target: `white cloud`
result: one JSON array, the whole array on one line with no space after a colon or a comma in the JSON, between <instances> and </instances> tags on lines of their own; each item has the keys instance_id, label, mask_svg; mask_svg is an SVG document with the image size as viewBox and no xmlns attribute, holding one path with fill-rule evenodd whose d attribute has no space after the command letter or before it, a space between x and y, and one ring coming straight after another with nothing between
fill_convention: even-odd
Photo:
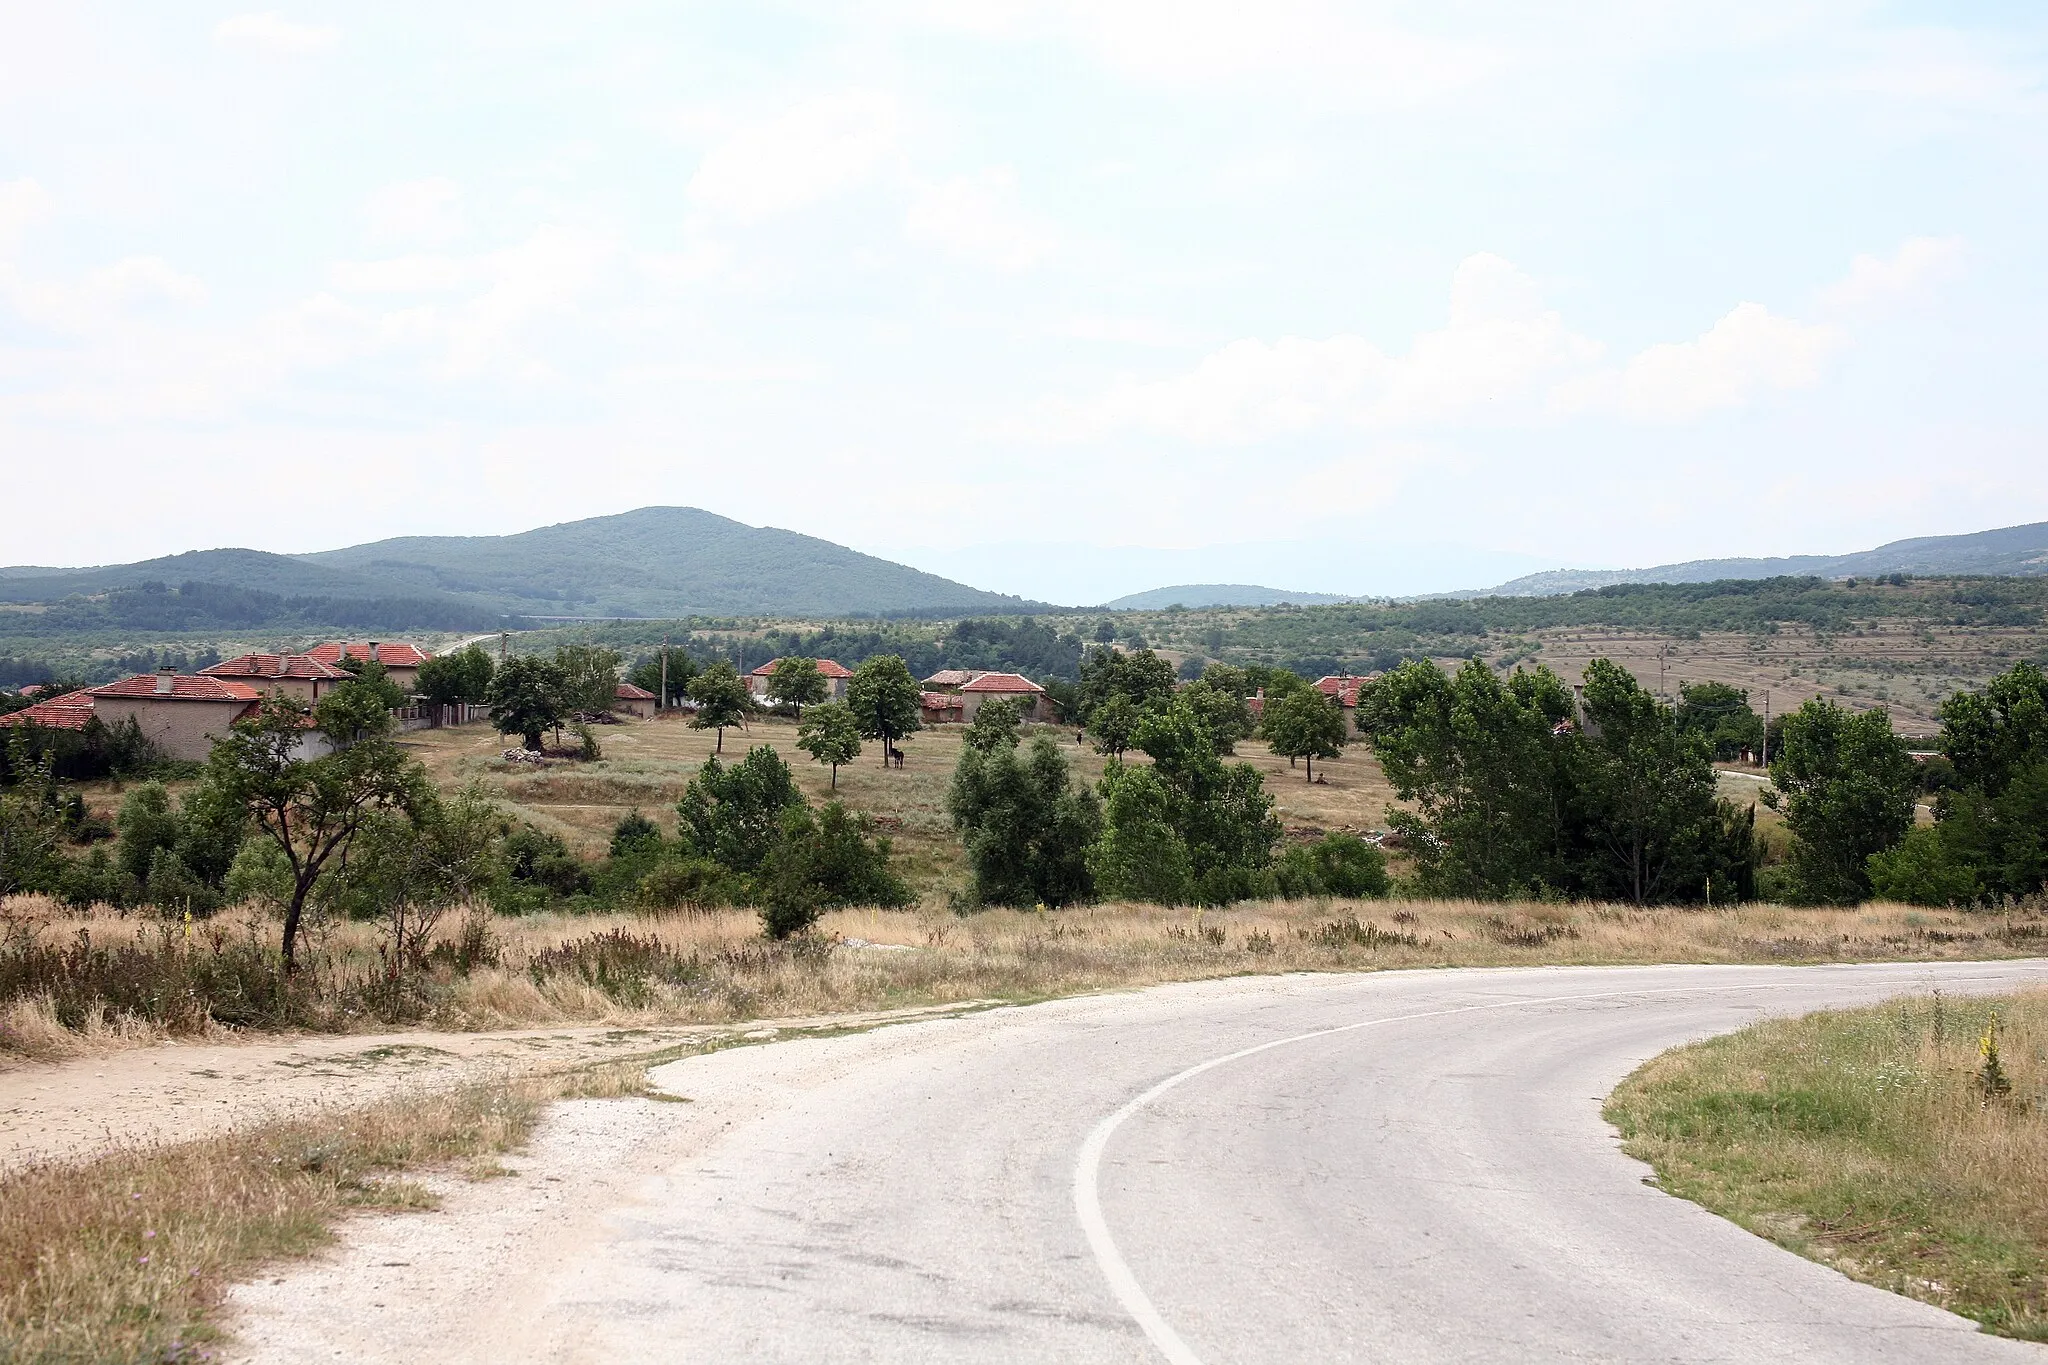
<instances>
[{"instance_id":1,"label":"white cloud","mask_svg":"<svg viewBox=\"0 0 2048 1365\"><path fill-rule=\"evenodd\" d=\"M1591 373L1560 387L1552 401L1559 412L1605 412L1645 421L1683 421L1720 409L1742 406L1768 391L1807 388L1820 382L1824 362L1842 345L1842 334L1834 328L1776 316L1760 304L1746 302L1738 305L1693 342L1653 344L1620 369Z\"/></svg>"},{"instance_id":2,"label":"white cloud","mask_svg":"<svg viewBox=\"0 0 2048 1365\"><path fill-rule=\"evenodd\" d=\"M1889 258L1866 253L1854 257L1848 276L1822 293L1822 302L1832 309L1853 310L1882 306L1924 295L1934 285L1958 273L1965 248L1961 237L1922 237L1907 238Z\"/></svg>"},{"instance_id":3,"label":"white cloud","mask_svg":"<svg viewBox=\"0 0 2048 1365\"><path fill-rule=\"evenodd\" d=\"M303 55L330 49L340 41L340 31L334 27L291 22L274 10L235 16L221 22L213 31L217 42L275 55Z\"/></svg>"},{"instance_id":4,"label":"white cloud","mask_svg":"<svg viewBox=\"0 0 2048 1365\"><path fill-rule=\"evenodd\" d=\"M1437 37L1373 17L1365 7L1328 0L1268 0L1255 6L1235 0L1063 0L1059 3L1016 0L1012 3L919 6L923 20L996 38L1068 41L1098 63L1129 78L1172 88L1205 91L1235 85L1335 96L1347 102L1412 105L1454 96L1485 80L1507 60L1502 53L1467 39Z\"/></svg>"},{"instance_id":5,"label":"white cloud","mask_svg":"<svg viewBox=\"0 0 2048 1365\"><path fill-rule=\"evenodd\" d=\"M367 233L372 241L439 244L460 236L466 229L459 186L448 178L427 178L392 183L378 188L367 197L362 212Z\"/></svg>"},{"instance_id":6,"label":"white cloud","mask_svg":"<svg viewBox=\"0 0 2048 1365\"><path fill-rule=\"evenodd\" d=\"M892 95L855 89L812 98L732 134L705 156L687 186L690 199L736 222L751 224L819 201L866 182L896 154L904 120Z\"/></svg>"},{"instance_id":7,"label":"white cloud","mask_svg":"<svg viewBox=\"0 0 2048 1365\"><path fill-rule=\"evenodd\" d=\"M1244 441L1332 426L1377 430L1539 424L1563 416L1602 414L1655 422L1681 421L1752 401L1769 392L1812 387L1844 339L1837 328L1776 316L1757 303L1741 303L1696 340L1650 346L1619 367L1602 365L1603 345L1566 327L1558 313L1544 308L1535 282L1502 257L1481 252L1462 261L1452 279L1447 326L1417 335L1403 354L1389 354L1361 336L1237 340L1209 354L1188 372L1159 379L1122 382L1093 402L1048 404L1034 432L1073 439L1127 429L1148 430L1199 442Z\"/></svg>"},{"instance_id":8,"label":"white cloud","mask_svg":"<svg viewBox=\"0 0 2048 1365\"><path fill-rule=\"evenodd\" d=\"M159 256L128 257L86 275L86 291L92 297L118 307L159 304L195 304L205 301L208 292L204 281L195 276L177 271Z\"/></svg>"},{"instance_id":9,"label":"white cloud","mask_svg":"<svg viewBox=\"0 0 2048 1365\"><path fill-rule=\"evenodd\" d=\"M52 197L33 179L23 178L0 184L0 253L11 253L17 246L28 227L49 217L52 210Z\"/></svg>"},{"instance_id":10,"label":"white cloud","mask_svg":"<svg viewBox=\"0 0 2048 1365\"><path fill-rule=\"evenodd\" d=\"M1050 228L1026 215L1018 205L1016 174L1009 167L994 167L926 189L914 198L905 214L905 236L915 244L936 247L964 259L1003 270L1021 270L1037 263L1052 251L1056 241Z\"/></svg>"},{"instance_id":11,"label":"white cloud","mask_svg":"<svg viewBox=\"0 0 2048 1365\"><path fill-rule=\"evenodd\" d=\"M1270 343L1253 337L1235 341L1206 357L1191 371L1164 379L1121 384L1092 404L1054 410L1052 427L1071 435L1128 427L1160 431L1199 441L1243 440L1330 424L1379 427L1466 420L1490 421L1535 409L1546 381L1597 360L1599 346L1566 330L1558 314L1541 308L1535 285L1508 261L1483 252L1461 262L1452 281L1449 325L1416 337L1405 355L1389 355L1361 336L1342 334L1322 340L1288 337Z\"/></svg>"}]
</instances>

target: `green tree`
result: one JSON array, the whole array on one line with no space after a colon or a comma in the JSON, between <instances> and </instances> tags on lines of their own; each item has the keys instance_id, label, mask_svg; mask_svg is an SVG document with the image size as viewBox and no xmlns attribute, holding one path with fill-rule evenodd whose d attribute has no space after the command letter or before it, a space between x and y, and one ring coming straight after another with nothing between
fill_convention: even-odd
<instances>
[{"instance_id":1,"label":"green tree","mask_svg":"<svg viewBox=\"0 0 2048 1365\"><path fill-rule=\"evenodd\" d=\"M1336 758L1349 738L1343 708L1313 688L1306 688L1266 702L1258 730L1276 755L1306 759L1306 781L1314 781L1313 763L1316 758Z\"/></svg>"},{"instance_id":2,"label":"green tree","mask_svg":"<svg viewBox=\"0 0 2048 1365\"><path fill-rule=\"evenodd\" d=\"M843 702L814 704L800 722L796 744L817 762L829 765L831 772L831 786L836 791L836 771L838 766L849 764L858 757L862 749L860 730L851 711Z\"/></svg>"},{"instance_id":3,"label":"green tree","mask_svg":"<svg viewBox=\"0 0 2048 1365\"><path fill-rule=\"evenodd\" d=\"M487 699L495 665L489 653L475 643L458 650L428 658L419 666L415 684L422 696L438 705L481 704Z\"/></svg>"},{"instance_id":4,"label":"green tree","mask_svg":"<svg viewBox=\"0 0 2048 1365\"><path fill-rule=\"evenodd\" d=\"M1786 717L1782 747L1775 754L1771 769L1774 790L1765 792L1765 802L1781 808L1793 839L1790 863L1798 894L1809 902L1851 904L1869 895L1869 857L1898 843L1912 826L1919 774L1903 743L1892 732L1888 712L1881 708L1857 714L1817 697Z\"/></svg>"},{"instance_id":5,"label":"green tree","mask_svg":"<svg viewBox=\"0 0 2048 1365\"><path fill-rule=\"evenodd\" d=\"M385 665L379 661L363 659L345 655L340 661L339 666L354 675L352 680L338 684L336 690L352 687L365 689L367 694L375 697L378 705L388 711L405 706L409 700L407 692L391 679Z\"/></svg>"},{"instance_id":6,"label":"green tree","mask_svg":"<svg viewBox=\"0 0 2048 1365\"><path fill-rule=\"evenodd\" d=\"M1098 752L1118 758L1129 749L1143 714L1129 696L1115 692L1096 705L1089 714L1088 731L1092 737L1092 744Z\"/></svg>"},{"instance_id":7,"label":"green tree","mask_svg":"<svg viewBox=\"0 0 2048 1365\"><path fill-rule=\"evenodd\" d=\"M922 728L921 689L900 655L879 655L859 664L848 684L846 701L863 736L883 742L885 767L895 741Z\"/></svg>"},{"instance_id":8,"label":"green tree","mask_svg":"<svg viewBox=\"0 0 2048 1365\"><path fill-rule=\"evenodd\" d=\"M667 708L678 698L687 695L698 670L696 662L685 648L668 646L656 651L654 655L635 664L627 680L655 695L661 707ZM665 693L663 665L664 655L667 661Z\"/></svg>"},{"instance_id":9,"label":"green tree","mask_svg":"<svg viewBox=\"0 0 2048 1365\"><path fill-rule=\"evenodd\" d=\"M1246 701L1246 695L1202 678L1181 689L1179 694L1195 711L1215 739L1221 755L1233 754L1236 742L1249 738L1256 732L1257 724Z\"/></svg>"},{"instance_id":10,"label":"green tree","mask_svg":"<svg viewBox=\"0 0 2048 1365\"><path fill-rule=\"evenodd\" d=\"M521 735L525 749L540 751L543 732L559 727L567 710L558 673L552 662L533 657L518 657L508 660L493 676L487 694L490 703L489 718L500 735Z\"/></svg>"},{"instance_id":11,"label":"green tree","mask_svg":"<svg viewBox=\"0 0 2048 1365\"><path fill-rule=\"evenodd\" d=\"M1570 740L1562 725L1573 712L1572 697L1556 675L1541 667L1502 679L1477 659L1448 676L1431 660L1417 660L1390 670L1361 691L1358 719L1399 798L1414 804L1412 812L1390 808L1387 816L1416 864L1418 879L1431 894L1496 898L1527 897L1568 887L1571 877L1568 813L1572 792L1567 765Z\"/></svg>"},{"instance_id":12,"label":"green tree","mask_svg":"<svg viewBox=\"0 0 2048 1365\"><path fill-rule=\"evenodd\" d=\"M299 700L276 694L264 701L253 718L239 722L213 748L201 783L209 798L244 810L256 838L270 843L288 870L290 890L285 894L281 954L288 973L296 971L296 947L305 907L331 863L344 858L367 819L381 812L413 812L428 798L425 771L391 742L392 718L370 698L349 696L351 689L338 687L309 712ZM309 724L334 750L314 758L304 758Z\"/></svg>"},{"instance_id":13,"label":"green tree","mask_svg":"<svg viewBox=\"0 0 2048 1365\"><path fill-rule=\"evenodd\" d=\"M554 665L564 711L569 713L601 714L610 712L615 706L621 656L611 649L581 644L559 646L555 653Z\"/></svg>"},{"instance_id":14,"label":"green tree","mask_svg":"<svg viewBox=\"0 0 2048 1365\"><path fill-rule=\"evenodd\" d=\"M948 793L947 810L966 850L973 873L973 900L977 905L1062 906L1089 900L1093 891L1087 852L1101 831L1101 811L1094 794L1072 782L1065 758L1050 736L1040 734L1021 756L1015 743L964 747Z\"/></svg>"},{"instance_id":15,"label":"green tree","mask_svg":"<svg viewBox=\"0 0 2048 1365\"><path fill-rule=\"evenodd\" d=\"M23 727L11 727L7 740L9 784L0 788L0 896L56 889L65 867L59 851L63 837L63 821L48 753L33 757Z\"/></svg>"},{"instance_id":16,"label":"green tree","mask_svg":"<svg viewBox=\"0 0 2048 1365\"><path fill-rule=\"evenodd\" d=\"M723 729L742 724L753 705L746 685L733 665L721 659L710 664L693 678L688 694L698 707L690 725L697 729L711 728L717 731L716 753L722 754Z\"/></svg>"},{"instance_id":17,"label":"green tree","mask_svg":"<svg viewBox=\"0 0 2048 1365\"><path fill-rule=\"evenodd\" d=\"M1095 728L1094 712L1112 696L1123 695L1139 712L1166 703L1175 695L1177 678L1174 666L1147 649L1124 651L1097 649L1085 656L1080 666L1080 704L1082 721L1091 730Z\"/></svg>"},{"instance_id":18,"label":"green tree","mask_svg":"<svg viewBox=\"0 0 2048 1365\"><path fill-rule=\"evenodd\" d=\"M1996 797L2022 769L2048 761L2048 677L2033 663L2023 662L1992 679L1982 692L1959 692L1941 706L1942 750L1953 765L1958 786L1977 788L1989 797Z\"/></svg>"},{"instance_id":19,"label":"green tree","mask_svg":"<svg viewBox=\"0 0 2048 1365\"><path fill-rule=\"evenodd\" d=\"M829 685L814 659L787 655L778 660L768 681L767 690L769 699L776 704L788 706L800 717L804 706L825 702L829 695Z\"/></svg>"},{"instance_id":20,"label":"green tree","mask_svg":"<svg viewBox=\"0 0 2048 1365\"><path fill-rule=\"evenodd\" d=\"M688 852L711 860L731 870L750 875L759 870L778 838L784 810L805 804L788 767L772 747L753 747L742 761L727 767L715 757L707 760L678 803L679 832Z\"/></svg>"},{"instance_id":21,"label":"green tree","mask_svg":"<svg viewBox=\"0 0 2048 1365\"><path fill-rule=\"evenodd\" d=\"M871 815L850 812L835 800L815 815L804 804L792 805L781 812L779 836L763 862L757 880L757 893L764 930L771 938L784 939L812 927L823 908L846 905L904 906L913 899L908 887L890 868L891 840L875 833Z\"/></svg>"},{"instance_id":22,"label":"green tree","mask_svg":"<svg viewBox=\"0 0 2048 1365\"><path fill-rule=\"evenodd\" d=\"M1717 867L1722 818L1707 733L1682 728L1676 713L1642 688L1626 668L1598 658L1585 670L1585 710L1589 730L1581 746L1586 825L1593 856L1589 886L1596 894L1620 896L1637 904L1701 898L1708 878L1721 871L1724 888L1740 878L1737 872Z\"/></svg>"},{"instance_id":23,"label":"green tree","mask_svg":"<svg viewBox=\"0 0 2048 1365\"><path fill-rule=\"evenodd\" d=\"M116 861L119 870L139 884L147 879L152 862L158 852L174 850L184 831L168 790L161 782L151 781L140 784L125 795L116 817L116 829L119 839Z\"/></svg>"},{"instance_id":24,"label":"green tree","mask_svg":"<svg viewBox=\"0 0 2048 1365\"><path fill-rule=\"evenodd\" d=\"M1128 765L1114 758L1107 766L1099 786L1103 815L1102 833L1088 850L1087 864L1099 894L1106 899L1168 905L1190 904L1196 900L1193 860L1186 840L1179 828L1181 798L1154 768Z\"/></svg>"},{"instance_id":25,"label":"green tree","mask_svg":"<svg viewBox=\"0 0 2048 1365\"><path fill-rule=\"evenodd\" d=\"M1020 741L1020 707L1013 701L1001 698L987 700L978 708L975 719L962 736L966 748L986 751L1001 748L1014 749Z\"/></svg>"},{"instance_id":26,"label":"green tree","mask_svg":"<svg viewBox=\"0 0 2048 1365\"><path fill-rule=\"evenodd\" d=\"M1708 744L1713 759L1724 762L1737 760L1745 753L1760 754L1764 733L1764 722L1750 706L1747 691L1722 682L1680 683L1680 700L1675 713L1676 726L1686 734L1699 736Z\"/></svg>"}]
</instances>

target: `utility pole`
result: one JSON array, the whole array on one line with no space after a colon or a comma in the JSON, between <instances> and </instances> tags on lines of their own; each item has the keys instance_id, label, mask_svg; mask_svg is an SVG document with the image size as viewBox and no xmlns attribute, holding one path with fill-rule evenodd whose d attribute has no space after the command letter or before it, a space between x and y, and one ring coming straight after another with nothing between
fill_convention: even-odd
<instances>
[{"instance_id":1,"label":"utility pole","mask_svg":"<svg viewBox=\"0 0 2048 1365\"><path fill-rule=\"evenodd\" d=\"M669 636L665 634L662 645L660 695L659 709L664 710L668 708L668 670Z\"/></svg>"},{"instance_id":2,"label":"utility pole","mask_svg":"<svg viewBox=\"0 0 2048 1365\"><path fill-rule=\"evenodd\" d=\"M1660 652L1660 674L1659 695L1668 699L1668 694L1666 680L1666 670L1668 658L1669 642L1667 638L1662 644Z\"/></svg>"},{"instance_id":3,"label":"utility pole","mask_svg":"<svg viewBox=\"0 0 2048 1365\"><path fill-rule=\"evenodd\" d=\"M1771 715L1771 697L1770 690L1766 689L1764 694L1765 706L1765 727L1762 748L1761 766L1768 769L1768 731Z\"/></svg>"},{"instance_id":4,"label":"utility pole","mask_svg":"<svg viewBox=\"0 0 2048 1365\"><path fill-rule=\"evenodd\" d=\"M501 666L506 662L509 646L509 632L501 629L501 641L500 664Z\"/></svg>"}]
</instances>

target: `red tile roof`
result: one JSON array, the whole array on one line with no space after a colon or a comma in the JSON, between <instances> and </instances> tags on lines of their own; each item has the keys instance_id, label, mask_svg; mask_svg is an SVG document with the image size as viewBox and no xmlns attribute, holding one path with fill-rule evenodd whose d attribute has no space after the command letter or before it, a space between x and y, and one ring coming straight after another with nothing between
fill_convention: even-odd
<instances>
[{"instance_id":1,"label":"red tile roof","mask_svg":"<svg viewBox=\"0 0 2048 1365\"><path fill-rule=\"evenodd\" d=\"M386 666L403 667L416 667L432 655L411 644L402 642L378 642L378 661ZM326 642L306 651L307 656L329 665L339 665L345 649L347 657L369 661L369 643L339 642Z\"/></svg>"},{"instance_id":2,"label":"red tile roof","mask_svg":"<svg viewBox=\"0 0 2048 1365\"><path fill-rule=\"evenodd\" d=\"M263 695L258 689L242 682L196 675L141 674L117 682L89 689L90 694L95 697L206 701L258 701ZM160 684L167 679L171 685L167 691L159 691Z\"/></svg>"},{"instance_id":3,"label":"red tile roof","mask_svg":"<svg viewBox=\"0 0 2048 1365\"><path fill-rule=\"evenodd\" d=\"M921 708L928 711L964 710L964 699L958 695L940 692L921 692Z\"/></svg>"},{"instance_id":4,"label":"red tile roof","mask_svg":"<svg viewBox=\"0 0 2048 1365\"><path fill-rule=\"evenodd\" d=\"M1008 673L986 673L963 686L963 692L1013 694L1043 694L1045 689L1020 675Z\"/></svg>"},{"instance_id":5,"label":"red tile roof","mask_svg":"<svg viewBox=\"0 0 2048 1365\"><path fill-rule=\"evenodd\" d=\"M93 716L93 698L85 691L74 691L35 704L27 708L0 716L0 725L31 725L51 729L81 730Z\"/></svg>"},{"instance_id":6,"label":"red tile roof","mask_svg":"<svg viewBox=\"0 0 2048 1365\"><path fill-rule=\"evenodd\" d=\"M852 677L852 672L832 659L820 658L814 661L820 674L829 679L844 679ZM751 671L753 676L764 677L770 676L781 659L777 658Z\"/></svg>"},{"instance_id":7,"label":"red tile roof","mask_svg":"<svg viewBox=\"0 0 2048 1365\"><path fill-rule=\"evenodd\" d=\"M927 686L938 687L960 687L981 675L979 671L966 669L943 669L923 681Z\"/></svg>"},{"instance_id":8,"label":"red tile roof","mask_svg":"<svg viewBox=\"0 0 2048 1365\"><path fill-rule=\"evenodd\" d=\"M289 678L325 680L342 680L354 676L346 670L308 655L248 654L200 669L198 673L205 676L266 679Z\"/></svg>"},{"instance_id":9,"label":"red tile roof","mask_svg":"<svg viewBox=\"0 0 2048 1365\"><path fill-rule=\"evenodd\" d=\"M1317 680L1314 685L1319 692L1338 701L1343 706L1356 707L1359 689L1370 679L1351 675L1330 675Z\"/></svg>"},{"instance_id":10,"label":"red tile roof","mask_svg":"<svg viewBox=\"0 0 2048 1365\"><path fill-rule=\"evenodd\" d=\"M621 700L655 700L655 694L628 682L620 682L615 689L615 698Z\"/></svg>"}]
</instances>

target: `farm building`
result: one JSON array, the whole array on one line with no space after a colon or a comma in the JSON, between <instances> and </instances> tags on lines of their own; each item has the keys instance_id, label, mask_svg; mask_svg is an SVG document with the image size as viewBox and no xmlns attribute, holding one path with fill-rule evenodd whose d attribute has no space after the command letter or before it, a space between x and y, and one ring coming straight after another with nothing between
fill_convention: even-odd
<instances>
[{"instance_id":1,"label":"farm building","mask_svg":"<svg viewBox=\"0 0 2048 1365\"><path fill-rule=\"evenodd\" d=\"M68 693L41 701L27 708L0 716L0 726L21 725L35 726L47 729L82 730L95 713L93 699L88 691L81 690ZM30 695L25 687L22 695Z\"/></svg>"},{"instance_id":2,"label":"farm building","mask_svg":"<svg viewBox=\"0 0 2048 1365\"><path fill-rule=\"evenodd\" d=\"M232 723L254 709L264 695L257 688L237 680L179 674L168 668L153 674L143 674L88 690L96 716L111 727L133 717L144 736L169 758L194 761L207 759L214 741L227 734Z\"/></svg>"},{"instance_id":3,"label":"farm building","mask_svg":"<svg viewBox=\"0 0 2048 1365\"><path fill-rule=\"evenodd\" d=\"M1344 708L1351 709L1357 706L1360 689L1377 676L1329 675L1317 680L1314 685L1319 692L1335 701Z\"/></svg>"},{"instance_id":4,"label":"farm building","mask_svg":"<svg viewBox=\"0 0 2048 1365\"><path fill-rule=\"evenodd\" d=\"M310 703L354 675L337 665L323 662L308 655L248 654L200 669L198 675L242 682L265 692L281 692Z\"/></svg>"},{"instance_id":5,"label":"farm building","mask_svg":"<svg viewBox=\"0 0 2048 1365\"><path fill-rule=\"evenodd\" d=\"M966 701L957 693L922 691L921 696L922 722L927 725L958 723L963 721Z\"/></svg>"},{"instance_id":6,"label":"farm building","mask_svg":"<svg viewBox=\"0 0 2048 1365\"><path fill-rule=\"evenodd\" d=\"M630 683L620 682L615 689L615 699L611 709L616 714L647 718L654 716L658 700L655 694Z\"/></svg>"},{"instance_id":7,"label":"farm building","mask_svg":"<svg viewBox=\"0 0 2048 1365\"><path fill-rule=\"evenodd\" d=\"M432 655L409 643L368 641L363 643L339 642L322 643L306 651L307 657L328 665L340 667L344 658L380 663L390 681L410 693L414 689L419 666Z\"/></svg>"},{"instance_id":8,"label":"farm building","mask_svg":"<svg viewBox=\"0 0 2048 1365\"><path fill-rule=\"evenodd\" d=\"M852 672L834 660L819 658L814 661L820 674L827 682L827 701L843 701L848 680L852 677ZM764 702L768 699L768 686L776 666L782 661L778 658L752 670L746 679L750 694Z\"/></svg>"},{"instance_id":9,"label":"farm building","mask_svg":"<svg viewBox=\"0 0 2048 1365\"><path fill-rule=\"evenodd\" d=\"M943 669L923 681L924 688L929 691L944 693L957 693L967 684L982 676L984 671L963 669Z\"/></svg>"},{"instance_id":10,"label":"farm building","mask_svg":"<svg viewBox=\"0 0 2048 1365\"><path fill-rule=\"evenodd\" d=\"M1039 721L1051 719L1044 688L1017 674L1001 673L983 673L962 686L960 693L964 706L962 719L971 723L982 704L991 699L1000 698L1018 703L1021 717L1026 720Z\"/></svg>"}]
</instances>

